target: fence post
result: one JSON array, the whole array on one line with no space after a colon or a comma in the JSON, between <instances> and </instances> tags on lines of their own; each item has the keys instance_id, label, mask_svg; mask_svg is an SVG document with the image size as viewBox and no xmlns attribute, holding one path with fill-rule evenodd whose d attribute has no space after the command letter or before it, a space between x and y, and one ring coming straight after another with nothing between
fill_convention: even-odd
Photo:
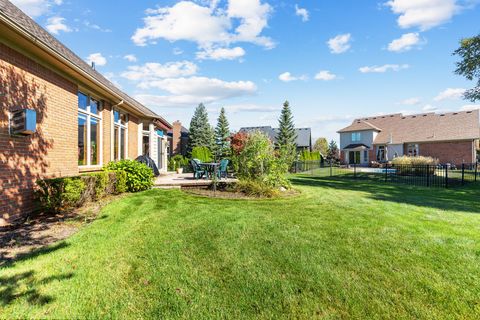
<instances>
[{"instance_id":1,"label":"fence post","mask_svg":"<svg viewBox=\"0 0 480 320\"><path fill-rule=\"evenodd\" d=\"M330 177L332 177L332 160L330 160Z\"/></svg>"},{"instance_id":2,"label":"fence post","mask_svg":"<svg viewBox=\"0 0 480 320\"><path fill-rule=\"evenodd\" d=\"M466 164L462 163L462 185L464 185L464 179L465 169L465 165Z\"/></svg>"},{"instance_id":3,"label":"fence post","mask_svg":"<svg viewBox=\"0 0 480 320\"><path fill-rule=\"evenodd\" d=\"M477 181L478 167L478 163L475 163L475 176L474 181L476 182Z\"/></svg>"},{"instance_id":4,"label":"fence post","mask_svg":"<svg viewBox=\"0 0 480 320\"><path fill-rule=\"evenodd\" d=\"M385 182L389 181L388 180L388 162L386 162L385 165Z\"/></svg>"},{"instance_id":5,"label":"fence post","mask_svg":"<svg viewBox=\"0 0 480 320\"><path fill-rule=\"evenodd\" d=\"M445 188L448 188L448 165L445 165Z\"/></svg>"},{"instance_id":6,"label":"fence post","mask_svg":"<svg viewBox=\"0 0 480 320\"><path fill-rule=\"evenodd\" d=\"M356 180L357 175L356 177L356 163L353 164L354 168L354 177Z\"/></svg>"},{"instance_id":7,"label":"fence post","mask_svg":"<svg viewBox=\"0 0 480 320\"><path fill-rule=\"evenodd\" d=\"M427 183L427 187L430 187L430 165L427 164L426 167Z\"/></svg>"}]
</instances>

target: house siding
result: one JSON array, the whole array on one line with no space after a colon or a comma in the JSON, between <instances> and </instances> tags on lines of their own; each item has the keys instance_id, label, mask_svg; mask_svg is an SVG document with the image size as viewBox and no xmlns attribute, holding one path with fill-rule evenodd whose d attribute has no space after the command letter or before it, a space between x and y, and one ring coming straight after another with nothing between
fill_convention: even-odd
<instances>
[{"instance_id":1,"label":"house siding","mask_svg":"<svg viewBox=\"0 0 480 320\"><path fill-rule=\"evenodd\" d=\"M32 200L35 181L42 178L74 175L78 174L77 156L77 93L78 89L77 85L1 43L0 44L0 93L0 145L0 225L12 220L24 213L32 211L34 207ZM10 136L8 118L10 112L20 108L29 108L37 111L37 132L29 136Z\"/></svg>"},{"instance_id":2,"label":"house siding","mask_svg":"<svg viewBox=\"0 0 480 320\"><path fill-rule=\"evenodd\" d=\"M372 130L368 130L364 131L356 131L361 133L360 141L357 141L353 142L351 138L351 134L354 132L350 132L340 133L340 149L343 149L350 144L364 144L370 147L372 146L375 136L376 132Z\"/></svg>"}]
</instances>

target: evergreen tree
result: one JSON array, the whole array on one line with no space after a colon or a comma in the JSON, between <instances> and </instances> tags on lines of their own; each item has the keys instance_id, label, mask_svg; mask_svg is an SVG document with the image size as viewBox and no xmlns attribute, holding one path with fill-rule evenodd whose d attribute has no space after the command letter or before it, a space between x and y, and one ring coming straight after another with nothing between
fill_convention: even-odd
<instances>
[{"instance_id":1,"label":"evergreen tree","mask_svg":"<svg viewBox=\"0 0 480 320\"><path fill-rule=\"evenodd\" d=\"M225 109L222 107L217 121L217 125L215 129L215 134L216 152L217 156L221 157L228 156L230 149L230 144L229 139L230 135L229 124L225 113Z\"/></svg>"},{"instance_id":2,"label":"evergreen tree","mask_svg":"<svg viewBox=\"0 0 480 320\"><path fill-rule=\"evenodd\" d=\"M337 144L334 140L331 140L330 144L329 142L328 150L327 159L336 161L339 160L339 150Z\"/></svg>"},{"instance_id":3,"label":"evergreen tree","mask_svg":"<svg viewBox=\"0 0 480 320\"><path fill-rule=\"evenodd\" d=\"M295 129L293 121L293 116L288 101L284 102L279 121L279 131L277 135L277 143L279 147L285 147L294 145L295 147L297 135Z\"/></svg>"},{"instance_id":4,"label":"evergreen tree","mask_svg":"<svg viewBox=\"0 0 480 320\"><path fill-rule=\"evenodd\" d=\"M189 136L189 148L190 152L194 147L208 147L211 151L214 146L214 135L213 130L209 123L208 119L208 115L205 106L201 102L196 109L190 123Z\"/></svg>"}]
</instances>

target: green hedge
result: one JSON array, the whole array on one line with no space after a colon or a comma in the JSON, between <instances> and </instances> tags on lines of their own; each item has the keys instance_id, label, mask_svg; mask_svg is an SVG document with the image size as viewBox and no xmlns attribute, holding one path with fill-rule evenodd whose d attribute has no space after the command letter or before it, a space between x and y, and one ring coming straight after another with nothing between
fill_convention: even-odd
<instances>
[{"instance_id":1,"label":"green hedge","mask_svg":"<svg viewBox=\"0 0 480 320\"><path fill-rule=\"evenodd\" d=\"M197 159L203 162L211 162L213 159L212 153L208 147L194 147L192 150L191 154L191 158L193 159Z\"/></svg>"},{"instance_id":2,"label":"green hedge","mask_svg":"<svg viewBox=\"0 0 480 320\"><path fill-rule=\"evenodd\" d=\"M96 201L110 194L120 194L126 192L135 192L150 189L153 185L153 173L150 167L136 161L128 160L123 160L118 162L108 164L104 171L87 174L78 176L38 180L35 196L39 203L41 210L49 212L56 212L67 211L80 206L87 202Z\"/></svg>"},{"instance_id":3,"label":"green hedge","mask_svg":"<svg viewBox=\"0 0 480 320\"><path fill-rule=\"evenodd\" d=\"M120 181L125 174L121 172L108 172L103 172L88 174L80 176L58 178L39 180L37 182L36 198L39 202L40 206L44 211L53 212L66 211L78 207L87 202L100 199L108 194L116 194L124 192L120 189L117 189L118 181Z\"/></svg>"}]
</instances>

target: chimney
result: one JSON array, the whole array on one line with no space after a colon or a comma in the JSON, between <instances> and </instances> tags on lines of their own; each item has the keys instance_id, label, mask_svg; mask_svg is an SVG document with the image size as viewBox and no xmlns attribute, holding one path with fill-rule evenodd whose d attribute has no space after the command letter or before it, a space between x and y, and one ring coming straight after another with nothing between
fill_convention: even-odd
<instances>
[{"instance_id":1,"label":"chimney","mask_svg":"<svg viewBox=\"0 0 480 320\"><path fill-rule=\"evenodd\" d=\"M95 62L92 61L91 63L91 67L94 71L95 69Z\"/></svg>"},{"instance_id":2,"label":"chimney","mask_svg":"<svg viewBox=\"0 0 480 320\"><path fill-rule=\"evenodd\" d=\"M181 134L182 126L181 122L178 120L172 123L173 127L172 132L172 155L182 154L181 153L182 149L181 142Z\"/></svg>"}]
</instances>

